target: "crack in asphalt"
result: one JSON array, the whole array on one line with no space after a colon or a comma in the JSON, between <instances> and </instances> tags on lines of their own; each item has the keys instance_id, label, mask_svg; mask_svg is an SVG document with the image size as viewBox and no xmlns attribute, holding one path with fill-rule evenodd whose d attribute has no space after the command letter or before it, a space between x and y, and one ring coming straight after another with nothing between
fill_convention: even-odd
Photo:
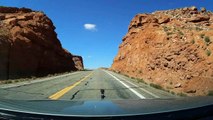
<instances>
[{"instance_id":1,"label":"crack in asphalt","mask_svg":"<svg viewBox=\"0 0 213 120\"><path fill-rule=\"evenodd\" d=\"M72 100L75 98L75 97L80 91L81 90L76 91L72 96L73 97L69 99Z\"/></svg>"}]
</instances>

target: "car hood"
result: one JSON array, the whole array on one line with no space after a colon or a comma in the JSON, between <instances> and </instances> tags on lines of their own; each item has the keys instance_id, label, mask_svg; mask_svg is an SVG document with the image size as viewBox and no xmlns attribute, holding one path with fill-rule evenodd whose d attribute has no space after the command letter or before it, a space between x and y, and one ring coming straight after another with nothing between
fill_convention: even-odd
<instances>
[{"instance_id":1,"label":"car hood","mask_svg":"<svg viewBox=\"0 0 213 120\"><path fill-rule=\"evenodd\" d=\"M184 110L188 110L196 108L204 107L209 106L213 107L213 97L208 96L210 97L187 97L183 98L163 99L151 99L129 100L117 100L105 101L107 100L99 101L68 101L56 100L58 101L50 100L11 100L1 99L0 102L0 111L4 110L5 111L9 111L25 113L36 114L54 115L63 116L98 116L114 116L137 115L141 115L154 114Z\"/></svg>"}]
</instances>

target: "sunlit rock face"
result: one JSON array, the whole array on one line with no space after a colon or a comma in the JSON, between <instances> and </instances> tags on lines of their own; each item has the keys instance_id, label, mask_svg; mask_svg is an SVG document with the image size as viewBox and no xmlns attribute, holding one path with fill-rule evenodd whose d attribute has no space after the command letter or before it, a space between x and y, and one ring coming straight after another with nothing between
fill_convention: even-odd
<instances>
[{"instance_id":1,"label":"sunlit rock face","mask_svg":"<svg viewBox=\"0 0 213 120\"><path fill-rule=\"evenodd\" d=\"M25 77L36 76L41 76L45 75L70 71L74 71L83 69L83 60L79 55L78 63L74 61L76 57L63 48L55 32L55 28L52 22L43 12L33 11L29 9L23 8L1 7L0 10L0 79L9 79Z\"/></svg>"},{"instance_id":2,"label":"sunlit rock face","mask_svg":"<svg viewBox=\"0 0 213 120\"><path fill-rule=\"evenodd\" d=\"M111 67L112 70L125 74L129 76L142 79L148 83L153 83L161 86L165 89L171 92L180 94L184 93L190 96L201 95L206 95L213 90L213 28L213 16L212 12L207 12L205 8L199 10L195 7L188 8L182 8L173 10L161 11L157 11L153 13L149 14L139 14L134 17L129 26L128 32L124 38L122 43L119 47L119 51Z\"/></svg>"}]
</instances>

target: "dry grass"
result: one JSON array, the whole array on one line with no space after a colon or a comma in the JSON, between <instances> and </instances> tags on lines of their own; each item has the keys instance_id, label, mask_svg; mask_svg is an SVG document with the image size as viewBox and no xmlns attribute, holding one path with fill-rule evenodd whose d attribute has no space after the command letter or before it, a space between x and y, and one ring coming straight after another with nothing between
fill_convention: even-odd
<instances>
[{"instance_id":1,"label":"dry grass","mask_svg":"<svg viewBox=\"0 0 213 120\"><path fill-rule=\"evenodd\" d=\"M213 90L211 90L208 92L208 96L213 96Z\"/></svg>"},{"instance_id":2,"label":"dry grass","mask_svg":"<svg viewBox=\"0 0 213 120\"><path fill-rule=\"evenodd\" d=\"M163 88L159 85L152 83L150 83L150 86L155 88L158 89L163 90Z\"/></svg>"}]
</instances>

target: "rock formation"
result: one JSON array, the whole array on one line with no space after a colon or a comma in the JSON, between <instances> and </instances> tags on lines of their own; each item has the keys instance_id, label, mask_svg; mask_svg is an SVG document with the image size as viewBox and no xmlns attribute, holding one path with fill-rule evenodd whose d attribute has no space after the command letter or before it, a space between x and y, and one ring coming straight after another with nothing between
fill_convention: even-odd
<instances>
[{"instance_id":1,"label":"rock formation","mask_svg":"<svg viewBox=\"0 0 213 120\"><path fill-rule=\"evenodd\" d=\"M83 70L84 69L83 65L84 66L82 61L83 61L82 57L80 56L75 56L77 55L73 56L72 60L74 61L75 67L76 68L79 70Z\"/></svg>"},{"instance_id":2,"label":"rock formation","mask_svg":"<svg viewBox=\"0 0 213 120\"><path fill-rule=\"evenodd\" d=\"M173 10L161 11L157 11L153 13L149 14L139 14L134 17L129 26L127 35L123 38L123 42L119 47L119 51L111 67L112 70L125 74L131 77L139 78L150 84L151 83L156 84L161 86L165 89L172 92L179 94L185 94L190 96L201 95L207 95L208 93L213 91L213 42L213 13L208 11L204 7L200 11L195 7L191 7L189 8L182 8Z\"/></svg>"},{"instance_id":3,"label":"rock formation","mask_svg":"<svg viewBox=\"0 0 213 120\"><path fill-rule=\"evenodd\" d=\"M49 74L59 73L63 72L81 70L83 69L83 59L79 56L75 56L70 53L66 50L62 48L61 42L57 39L57 34L54 32L55 28L51 20L43 13L24 8L0 7L0 79L11 79L24 77L37 76L41 76Z\"/></svg>"}]
</instances>

